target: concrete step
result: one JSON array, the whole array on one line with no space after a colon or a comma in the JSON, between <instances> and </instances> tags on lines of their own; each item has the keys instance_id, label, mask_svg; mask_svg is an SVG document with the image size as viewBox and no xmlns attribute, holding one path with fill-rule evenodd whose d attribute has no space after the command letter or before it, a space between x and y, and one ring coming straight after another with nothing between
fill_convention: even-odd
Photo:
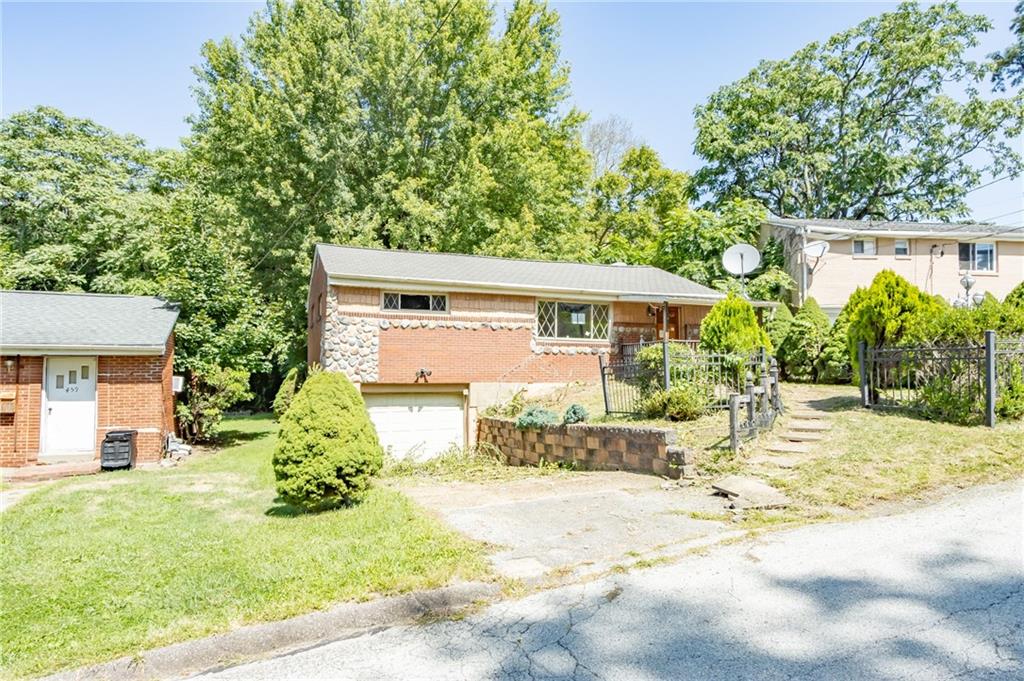
<instances>
[{"instance_id":1,"label":"concrete step","mask_svg":"<svg viewBox=\"0 0 1024 681\"><path fill-rule=\"evenodd\" d=\"M808 453L812 450L809 445L793 442L778 442L770 444L767 448L768 452L791 453Z\"/></svg>"},{"instance_id":2,"label":"concrete step","mask_svg":"<svg viewBox=\"0 0 1024 681\"><path fill-rule=\"evenodd\" d=\"M100 472L100 462L97 458L87 461L69 462L31 465L17 468L6 468L0 469L0 479L4 482L34 482L52 480L73 476L94 474Z\"/></svg>"},{"instance_id":3,"label":"concrete step","mask_svg":"<svg viewBox=\"0 0 1024 681\"><path fill-rule=\"evenodd\" d=\"M831 429L831 424L814 421L793 420L789 422L788 427L792 430L810 432L823 432Z\"/></svg>"},{"instance_id":4,"label":"concrete step","mask_svg":"<svg viewBox=\"0 0 1024 681\"><path fill-rule=\"evenodd\" d=\"M800 459L790 456L781 456L759 455L749 459L749 463L761 465L771 465L786 469L792 469L799 465Z\"/></svg>"},{"instance_id":5,"label":"concrete step","mask_svg":"<svg viewBox=\"0 0 1024 681\"><path fill-rule=\"evenodd\" d=\"M791 416L802 419L815 420L826 420L830 419L830 414L821 411L806 409L796 409L786 412Z\"/></svg>"},{"instance_id":6,"label":"concrete step","mask_svg":"<svg viewBox=\"0 0 1024 681\"><path fill-rule=\"evenodd\" d=\"M780 436L783 440L788 440L792 442L815 442L824 440L824 436L818 433L792 431L784 433Z\"/></svg>"}]
</instances>

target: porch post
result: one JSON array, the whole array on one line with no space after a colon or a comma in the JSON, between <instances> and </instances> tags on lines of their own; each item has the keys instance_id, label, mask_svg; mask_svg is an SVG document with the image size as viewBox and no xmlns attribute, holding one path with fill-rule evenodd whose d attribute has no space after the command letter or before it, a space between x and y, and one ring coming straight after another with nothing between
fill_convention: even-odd
<instances>
[{"instance_id":1,"label":"porch post","mask_svg":"<svg viewBox=\"0 0 1024 681\"><path fill-rule=\"evenodd\" d=\"M662 343L663 365L663 386L666 391L670 389L669 345L668 340L669 312L669 305L668 301L664 301L662 307Z\"/></svg>"}]
</instances>

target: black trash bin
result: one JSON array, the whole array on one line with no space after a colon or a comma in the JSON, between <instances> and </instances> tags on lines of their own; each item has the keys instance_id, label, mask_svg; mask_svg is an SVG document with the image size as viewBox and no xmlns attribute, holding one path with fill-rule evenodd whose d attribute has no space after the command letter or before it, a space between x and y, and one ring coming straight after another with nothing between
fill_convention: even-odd
<instances>
[{"instance_id":1,"label":"black trash bin","mask_svg":"<svg viewBox=\"0 0 1024 681\"><path fill-rule=\"evenodd\" d=\"M101 469L111 469L130 468L134 467L136 458L136 430L118 430L108 432L103 440L101 448Z\"/></svg>"}]
</instances>

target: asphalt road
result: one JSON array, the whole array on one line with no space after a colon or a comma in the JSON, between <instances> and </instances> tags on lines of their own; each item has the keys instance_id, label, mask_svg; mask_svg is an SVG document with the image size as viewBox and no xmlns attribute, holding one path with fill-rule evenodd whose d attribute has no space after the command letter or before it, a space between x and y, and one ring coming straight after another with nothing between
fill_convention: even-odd
<instances>
[{"instance_id":1,"label":"asphalt road","mask_svg":"<svg viewBox=\"0 0 1024 681\"><path fill-rule=\"evenodd\" d=\"M669 565L540 593L518 601L500 603L461 621L394 628L227 670L206 677L219 680L300 679L660 679L1024 679L1024 485L1017 483L968 491L908 513L836 525L820 525L770 535L755 542L722 547Z\"/></svg>"}]
</instances>

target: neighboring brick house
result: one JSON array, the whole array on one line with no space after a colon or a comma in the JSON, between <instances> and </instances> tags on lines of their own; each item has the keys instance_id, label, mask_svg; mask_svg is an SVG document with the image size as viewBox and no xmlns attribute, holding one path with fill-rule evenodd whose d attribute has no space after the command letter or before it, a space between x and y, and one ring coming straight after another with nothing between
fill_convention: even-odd
<instances>
[{"instance_id":1,"label":"neighboring brick house","mask_svg":"<svg viewBox=\"0 0 1024 681\"><path fill-rule=\"evenodd\" d=\"M787 268L798 284L793 301L797 305L810 296L832 317L836 317L855 288L868 286L876 274L884 269L892 270L928 293L942 296L951 301L963 296L962 277L969 272L975 283L971 293L990 293L1001 300L1024 279L1024 229L986 224L921 223L915 222L780 218L771 217L763 224L763 237L771 236L783 242ZM821 247L821 242L828 244L827 251Z\"/></svg>"},{"instance_id":2,"label":"neighboring brick house","mask_svg":"<svg viewBox=\"0 0 1024 681\"><path fill-rule=\"evenodd\" d=\"M98 459L100 444L109 430L137 430L137 463L157 462L162 456L165 436L173 431L173 395L172 391L173 329L178 313L177 306L155 297L15 291L0 291L0 466L7 467Z\"/></svg>"},{"instance_id":3,"label":"neighboring brick house","mask_svg":"<svg viewBox=\"0 0 1024 681\"><path fill-rule=\"evenodd\" d=\"M396 454L432 455L451 445L472 441L478 411L523 389L536 394L573 381L599 381L599 357L618 353L624 344L660 337L662 305L668 305L668 338L697 340L701 320L721 293L654 267L599 265L319 245L314 255L308 302L308 361L330 371L343 371L361 390L383 443Z\"/></svg>"}]
</instances>

